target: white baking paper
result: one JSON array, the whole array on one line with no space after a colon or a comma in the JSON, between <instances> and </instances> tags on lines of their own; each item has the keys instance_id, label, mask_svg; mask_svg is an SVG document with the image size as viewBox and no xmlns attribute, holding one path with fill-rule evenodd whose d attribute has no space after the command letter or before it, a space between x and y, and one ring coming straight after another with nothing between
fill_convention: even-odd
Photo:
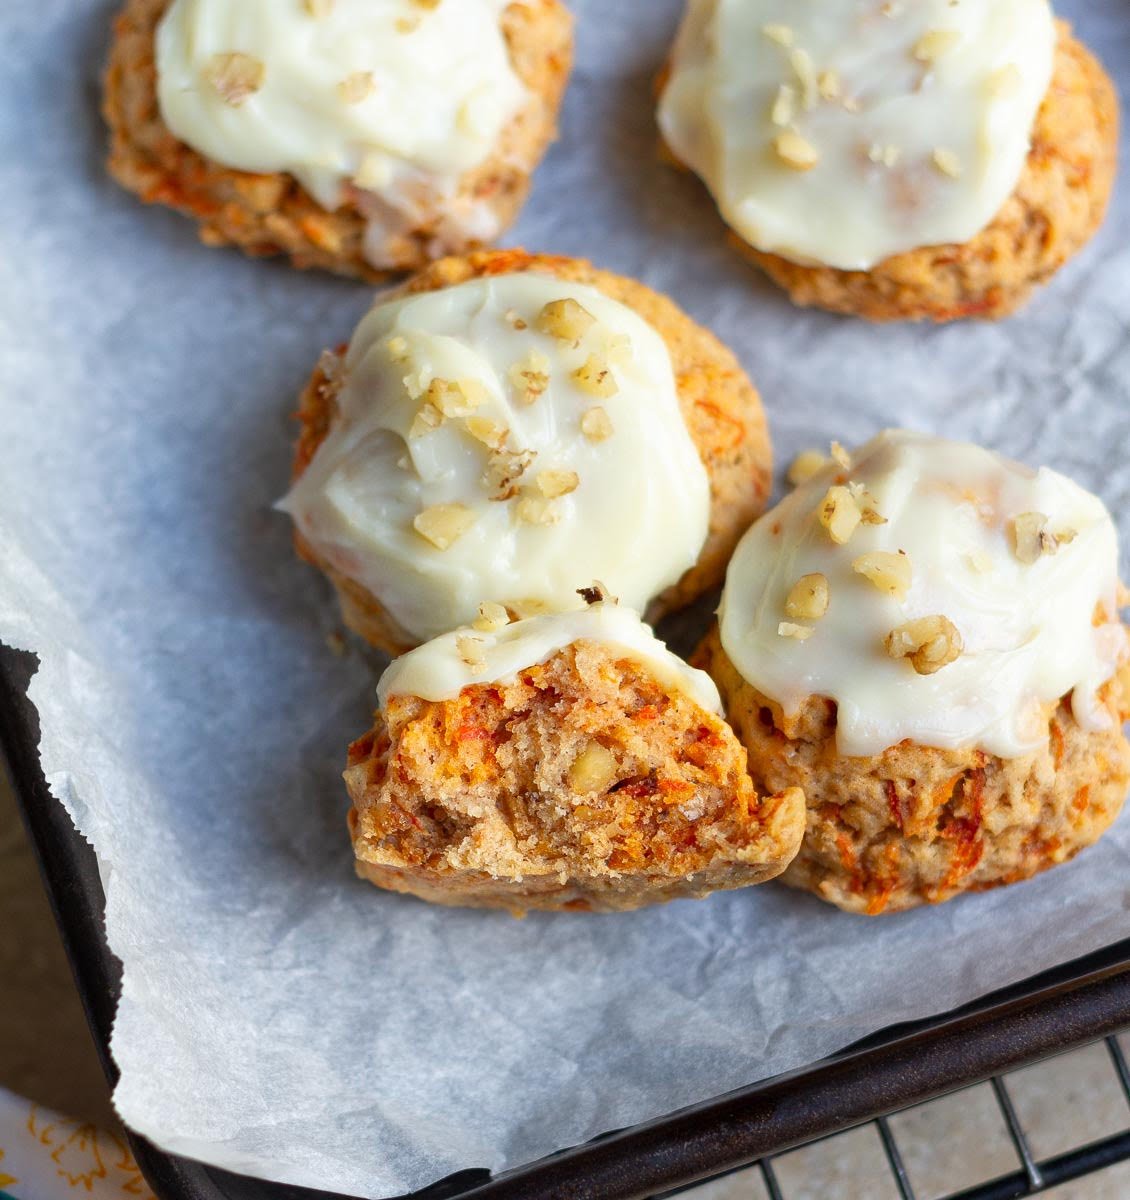
<instances>
[{"instance_id":1,"label":"white baking paper","mask_svg":"<svg viewBox=\"0 0 1130 1200\"><path fill-rule=\"evenodd\" d=\"M161 1146L240 1171L376 1198L470 1166L505 1168L810 1061L886 1024L927 1015L1130 934L1130 819L1074 863L1029 884L877 921L847 916L776 885L622 916L506 915L441 909L379 892L353 878L340 773L347 741L367 728L375 668L355 647L339 658L326 645L339 622L326 584L291 555L288 521L270 508L287 484L294 400L321 347L345 340L370 298L365 287L200 247L188 221L125 196L105 177L97 82L113 8L103 0L10 1L0 6L0 382L0 636L42 657L32 693L43 723L43 766L52 788L96 848L108 894L108 937L125 970L114 1044L123 1119ZM593 259L667 291L735 348L764 393L781 462L834 436L850 445L895 422L969 439L1076 476L1125 519L1130 498L1130 256L1124 191L1101 237L1018 317L1003 324L884 328L794 309L730 248L704 191L657 160L650 87L676 22L678 0L578 0L578 65L556 144L512 242ZM1130 17L1120 0L1063 5L1124 81L1130 81Z\"/></svg>"}]
</instances>

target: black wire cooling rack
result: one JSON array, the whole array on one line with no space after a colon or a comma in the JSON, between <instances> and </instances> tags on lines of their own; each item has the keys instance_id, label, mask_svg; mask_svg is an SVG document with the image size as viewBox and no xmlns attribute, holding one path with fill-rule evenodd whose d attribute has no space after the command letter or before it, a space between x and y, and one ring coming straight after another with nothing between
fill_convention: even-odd
<instances>
[{"instance_id":1,"label":"black wire cooling rack","mask_svg":"<svg viewBox=\"0 0 1130 1200\"><path fill-rule=\"evenodd\" d=\"M1124 1161L1130 1160L1130 1066L1115 1034L1102 1040L1127 1107L1127 1128L1111 1135L1079 1145L1056 1155L1040 1159L1035 1154L1012 1099L1006 1076L993 1076L989 1082L1019 1165L1015 1171L990 1178L961 1190L939 1195L935 1187L930 1193L930 1200L1012 1200L1042 1194L1053 1188L1082 1178ZM881 1116L868 1123L876 1130L890 1174L900 1200L924 1200L913 1184L889 1116ZM759 1174L769 1200L790 1200L789 1189L779 1181L772 1156L732 1174L743 1177ZM825 1142L826 1138L804 1144L810 1147ZM691 1200L694 1194L684 1189L680 1194Z\"/></svg>"}]
</instances>

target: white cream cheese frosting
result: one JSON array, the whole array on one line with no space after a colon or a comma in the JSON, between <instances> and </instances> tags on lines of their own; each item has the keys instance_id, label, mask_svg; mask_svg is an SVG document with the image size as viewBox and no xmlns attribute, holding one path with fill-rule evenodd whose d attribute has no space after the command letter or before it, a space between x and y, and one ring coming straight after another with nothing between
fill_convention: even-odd
<instances>
[{"instance_id":1,"label":"white cream cheese frosting","mask_svg":"<svg viewBox=\"0 0 1130 1200\"><path fill-rule=\"evenodd\" d=\"M497 149L503 129L523 107L528 95L512 66L500 19L510 0L445 0L432 6L412 0L173 0L156 33L158 98L162 117L173 134L211 160L239 171L290 173L327 211L339 207L350 188L370 220L369 255L377 267L387 238L410 231L441 208L448 227L457 226L468 236L487 241L499 232L490 207L458 194L461 176L482 164Z\"/></svg>"},{"instance_id":2,"label":"white cream cheese frosting","mask_svg":"<svg viewBox=\"0 0 1130 1200\"><path fill-rule=\"evenodd\" d=\"M1056 471L1030 469L976 446L904 431L886 431L843 462L832 461L751 527L731 561L720 611L721 641L728 656L746 680L794 715L811 695L829 696L838 704L837 747L846 755L875 755L905 739L934 748L977 747L1006 759L1034 751L1048 738L1044 706L1070 693L1075 720L1086 730L1109 728L1112 718L1096 695L1127 653L1126 635L1117 617L1117 536L1111 517L1099 499ZM930 645L939 652L932 673L918 673L898 632L940 616L957 632Z\"/></svg>"},{"instance_id":3,"label":"white cream cheese frosting","mask_svg":"<svg viewBox=\"0 0 1130 1200\"><path fill-rule=\"evenodd\" d=\"M925 246L966 242L988 225L1014 189L1028 155L1033 122L1051 80L1056 32L1047 0L736 0L689 0L659 107L659 124L672 151L705 181L729 225L752 246L796 261L865 271L889 256Z\"/></svg>"},{"instance_id":4,"label":"white cream cheese frosting","mask_svg":"<svg viewBox=\"0 0 1130 1200\"><path fill-rule=\"evenodd\" d=\"M554 653L584 640L609 647L619 656L638 663L667 688L685 694L706 711L721 715L722 709L717 687L706 673L692 667L671 652L633 610L612 602L599 602L579 610L521 619L489 632L466 628L444 634L399 657L387 668L378 685L378 703L384 709L390 696L409 695L433 702L455 698L465 687L475 684L513 682L522 670L547 661Z\"/></svg>"},{"instance_id":5,"label":"white cream cheese frosting","mask_svg":"<svg viewBox=\"0 0 1130 1200\"><path fill-rule=\"evenodd\" d=\"M680 410L670 355L660 334L631 309L588 286L530 272L484 278L379 304L361 321L346 355L337 421L282 505L324 560L371 591L405 632L421 641L473 620L483 601L499 601L525 614L580 606L576 589L599 579L622 603L639 611L694 564L709 532L709 481Z\"/></svg>"}]
</instances>

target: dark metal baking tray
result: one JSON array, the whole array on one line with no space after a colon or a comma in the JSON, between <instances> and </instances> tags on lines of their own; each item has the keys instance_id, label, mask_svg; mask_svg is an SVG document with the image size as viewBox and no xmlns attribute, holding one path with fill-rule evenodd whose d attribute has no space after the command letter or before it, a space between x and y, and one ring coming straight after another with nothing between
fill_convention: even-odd
<instances>
[{"instance_id":1,"label":"dark metal baking tray","mask_svg":"<svg viewBox=\"0 0 1130 1200\"><path fill-rule=\"evenodd\" d=\"M643 1200L931 1098L1130 1025L1130 942L1129 938L937 1017L886 1029L827 1059L633 1128L618 1131L493 1179L485 1170L467 1170L414 1194L420 1200L531 1200L556 1196L579 1200ZM119 986L119 968L106 943L103 926L103 896L93 852L48 791L37 759L38 718L25 693L36 662L32 656L0 647L0 746L34 845L96 1042L109 1078L116 1077L108 1046ZM160 1200L299 1200L330 1195L248 1179L163 1153L139 1138L131 1139L140 1166Z\"/></svg>"}]
</instances>

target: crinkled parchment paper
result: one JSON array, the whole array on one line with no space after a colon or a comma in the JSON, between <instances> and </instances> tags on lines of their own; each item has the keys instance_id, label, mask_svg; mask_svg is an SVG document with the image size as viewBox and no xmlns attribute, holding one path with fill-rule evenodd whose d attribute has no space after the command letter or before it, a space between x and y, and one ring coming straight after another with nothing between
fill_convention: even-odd
<instances>
[{"instance_id":1,"label":"crinkled parchment paper","mask_svg":"<svg viewBox=\"0 0 1130 1200\"><path fill-rule=\"evenodd\" d=\"M0 637L42 658L32 692L43 722L43 766L54 791L96 848L108 894L108 936L125 969L114 1043L122 1117L162 1146L235 1169L367 1196L387 1195L467 1166L506 1167L815 1059L883 1025L932 1013L1130 934L1130 819L1073 864L1025 885L879 921L848 917L775 885L618 917L509 916L439 909L381 893L352 877L341 772L346 743L367 726L375 668L354 646L340 658L326 644L338 621L325 583L291 556L288 522L270 509L286 485L295 396L321 347L344 340L370 299L366 288L199 247L189 222L123 195L105 178L97 82L112 10L104 0L44 0L0 6L0 272ZM895 422L976 440L1031 462L1052 464L1097 490L1121 519L1130 499L1130 259L1124 191L1100 239L1019 317L1001 325L883 328L793 309L727 246L705 193L656 159L650 84L677 20L677 0L579 1L578 69L566 105L561 139L540 174L514 244L585 256L668 291L735 348L765 396L780 460L833 436L852 444ZM1130 18L1119 0L1064 5L1116 73L1130 81Z\"/></svg>"}]
</instances>

